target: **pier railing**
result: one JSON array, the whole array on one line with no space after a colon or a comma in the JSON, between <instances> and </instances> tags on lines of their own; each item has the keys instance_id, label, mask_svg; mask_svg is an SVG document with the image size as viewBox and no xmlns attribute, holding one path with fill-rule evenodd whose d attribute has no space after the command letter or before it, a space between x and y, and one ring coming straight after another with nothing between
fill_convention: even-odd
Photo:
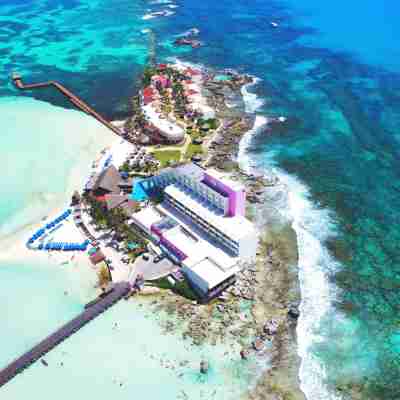
<instances>
[{"instance_id":1,"label":"pier railing","mask_svg":"<svg viewBox=\"0 0 400 400\"><path fill-rule=\"evenodd\" d=\"M14 85L19 89L24 90L28 90L40 88L53 87L63 94L68 100L78 108L84 112L92 116L109 129L118 135L121 135L121 131L117 127L112 124L99 114L82 100L71 92L61 84L55 81L50 81L31 84L25 84L22 82L22 78L18 73L13 73L12 78Z\"/></svg>"},{"instance_id":2,"label":"pier railing","mask_svg":"<svg viewBox=\"0 0 400 400\"><path fill-rule=\"evenodd\" d=\"M0 371L0 387L4 385L16 376L50 351L59 344L76 332L93 319L98 316L121 299L128 294L130 290L130 286L128 282L120 282L115 284L112 290L92 305L86 308L81 314L64 325L55 332L46 338L23 355L12 362L5 368Z\"/></svg>"}]
</instances>

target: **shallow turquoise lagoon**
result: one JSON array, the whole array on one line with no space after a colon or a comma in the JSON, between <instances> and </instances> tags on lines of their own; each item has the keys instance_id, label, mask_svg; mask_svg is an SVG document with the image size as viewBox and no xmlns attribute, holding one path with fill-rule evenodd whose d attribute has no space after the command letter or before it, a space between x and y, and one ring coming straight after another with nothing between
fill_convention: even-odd
<instances>
[{"instance_id":1,"label":"shallow turquoise lagoon","mask_svg":"<svg viewBox=\"0 0 400 400\"><path fill-rule=\"evenodd\" d=\"M2 132L0 158L4 166L1 181L3 190L0 199L0 238L37 221L55 207L64 206L72 194L73 190L82 186L89 173L91 164L102 148L113 140L112 134L96 121L78 111L68 110L29 98L16 98L2 97L0 101L0 114L2 118Z\"/></svg>"},{"instance_id":2,"label":"shallow turquoise lagoon","mask_svg":"<svg viewBox=\"0 0 400 400\"><path fill-rule=\"evenodd\" d=\"M256 367L253 361L246 363L241 361L236 347L232 349L229 345L209 346L195 346L182 338L179 332L175 335L165 333L161 325L172 318L162 313L158 315L151 310L150 302L142 298L127 302L123 300L86 326L43 358L48 364L47 368L39 361L1 389L2 399L11 400L32 396L49 399L56 397L62 400L74 397L94 397L104 400L116 395L121 399L129 399L133 396L148 396L150 392L153 398L178 399L188 397L194 399L234 399L246 390ZM3 337L7 337L7 346L2 346L0 353L0 367L4 366L16 356L21 354L54 330L83 310L83 306L95 293L86 282L80 282L81 273L78 268L72 271L70 266L14 264L0 267L0 281L10 283L3 286L0 295L0 311L3 319L2 328ZM206 376L198 372L201 360L209 361L210 371Z\"/></svg>"},{"instance_id":3,"label":"shallow turquoise lagoon","mask_svg":"<svg viewBox=\"0 0 400 400\"><path fill-rule=\"evenodd\" d=\"M222 74L220 75L216 75L214 79L218 81L225 81L230 80L230 77L228 75L224 75Z\"/></svg>"}]
</instances>

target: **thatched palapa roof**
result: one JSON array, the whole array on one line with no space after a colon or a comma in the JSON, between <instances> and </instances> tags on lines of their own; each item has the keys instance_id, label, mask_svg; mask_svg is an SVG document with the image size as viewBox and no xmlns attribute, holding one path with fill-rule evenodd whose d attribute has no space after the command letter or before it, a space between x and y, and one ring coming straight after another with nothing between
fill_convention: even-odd
<instances>
[{"instance_id":1,"label":"thatched palapa roof","mask_svg":"<svg viewBox=\"0 0 400 400\"><path fill-rule=\"evenodd\" d=\"M93 186L93 191L101 189L107 192L115 193L119 194L120 190L119 185L121 183L122 179L118 170L114 165L111 165L99 174L96 181Z\"/></svg>"}]
</instances>

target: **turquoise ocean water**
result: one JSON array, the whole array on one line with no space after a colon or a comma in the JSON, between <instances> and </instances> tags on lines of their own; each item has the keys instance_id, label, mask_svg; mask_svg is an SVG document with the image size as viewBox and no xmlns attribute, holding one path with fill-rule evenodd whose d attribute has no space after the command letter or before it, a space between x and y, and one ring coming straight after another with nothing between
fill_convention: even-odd
<instances>
[{"instance_id":1,"label":"turquoise ocean water","mask_svg":"<svg viewBox=\"0 0 400 400\"><path fill-rule=\"evenodd\" d=\"M127 111L126 100L137 86L138 75L147 57L147 37L142 30L150 28L157 34L159 60L174 57L214 67L231 67L260 77L258 85L250 89L257 95L251 98L260 116L286 115L290 123L282 130L260 127L251 140L248 154L252 163L265 168L274 168L291 190L288 212L298 233L300 254L299 272L303 299L298 330L299 352L303 359L300 375L302 386L309 400L339 398L341 393L361 392L362 399L398 399L400 395L400 331L397 313L399 309L399 194L400 60L398 47L400 7L395 1L333 2L326 4L314 0L195 1L172 1L179 8L169 8L167 2L136 0L73 0L27 1L6 0L0 4L0 47L2 70L0 77L0 114L3 120L0 155L7 163L0 215L0 232L8 234L35 216L36 205L59 201L78 153L70 153L67 146L57 149L54 136L84 151L88 129L79 130L81 124L91 124L84 115L64 109L70 106L49 91L22 94L15 91L9 81L9 74L16 69L29 80L58 79L111 119L123 117ZM140 364L167 382L163 398L178 399L183 388L195 398L229 398L243 390L249 378L237 372L245 370L230 360L216 361L215 381L201 387L194 372L182 380L179 372L161 367L160 358L189 358L195 372L199 358L213 353L205 349L180 354L180 342L169 338L168 347L157 324L121 304L50 355L48 360L56 367L47 369L38 365L14 381L2 398L17 399L33 392L47 398L40 388L44 382L52 381L48 396L75 394L78 387L85 393L93 393L92 379L100 388L95 397L104 398L112 394L122 398L150 388L149 372L140 372ZM8 327L2 337L8 349L0 352L0 364L27 348L42 334L60 323L60 313L67 318L82 308L82 298L77 294L60 298L60 293L74 287L67 272L42 265L36 269L22 264L0 268L0 288L7 301L0 302L0 313ZM195 26L200 29L205 46L195 51L173 48L172 43L177 34ZM166 18L142 19L143 15L160 9L170 9L176 13ZM146 355L146 342L143 332L154 333L154 360ZM131 312L133 321L118 333L109 331L114 320L127 321ZM47 318L31 321L41 307L47 307ZM103 351L116 342L115 357L102 363L109 355ZM69 357L71 363L60 368L61 357ZM52 308L43 303L44 291ZM271 20L280 24L276 29L270 26ZM92 357L83 356L83 351L89 349ZM221 384L230 390L219 391Z\"/></svg>"}]
</instances>

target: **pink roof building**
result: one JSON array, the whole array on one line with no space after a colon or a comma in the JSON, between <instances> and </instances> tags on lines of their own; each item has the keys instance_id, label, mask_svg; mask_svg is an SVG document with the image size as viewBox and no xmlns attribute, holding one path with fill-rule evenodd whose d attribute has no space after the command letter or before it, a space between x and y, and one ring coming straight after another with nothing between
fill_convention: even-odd
<instances>
[{"instance_id":1,"label":"pink roof building","mask_svg":"<svg viewBox=\"0 0 400 400\"><path fill-rule=\"evenodd\" d=\"M149 104L150 103L154 100L154 93L155 95L154 89L150 87L145 87L143 91L143 100L145 105Z\"/></svg>"},{"instance_id":2,"label":"pink roof building","mask_svg":"<svg viewBox=\"0 0 400 400\"><path fill-rule=\"evenodd\" d=\"M162 75L154 75L152 78L152 82L155 84L160 84L162 88L165 88L169 86L170 85L170 81L169 80L166 76Z\"/></svg>"}]
</instances>

